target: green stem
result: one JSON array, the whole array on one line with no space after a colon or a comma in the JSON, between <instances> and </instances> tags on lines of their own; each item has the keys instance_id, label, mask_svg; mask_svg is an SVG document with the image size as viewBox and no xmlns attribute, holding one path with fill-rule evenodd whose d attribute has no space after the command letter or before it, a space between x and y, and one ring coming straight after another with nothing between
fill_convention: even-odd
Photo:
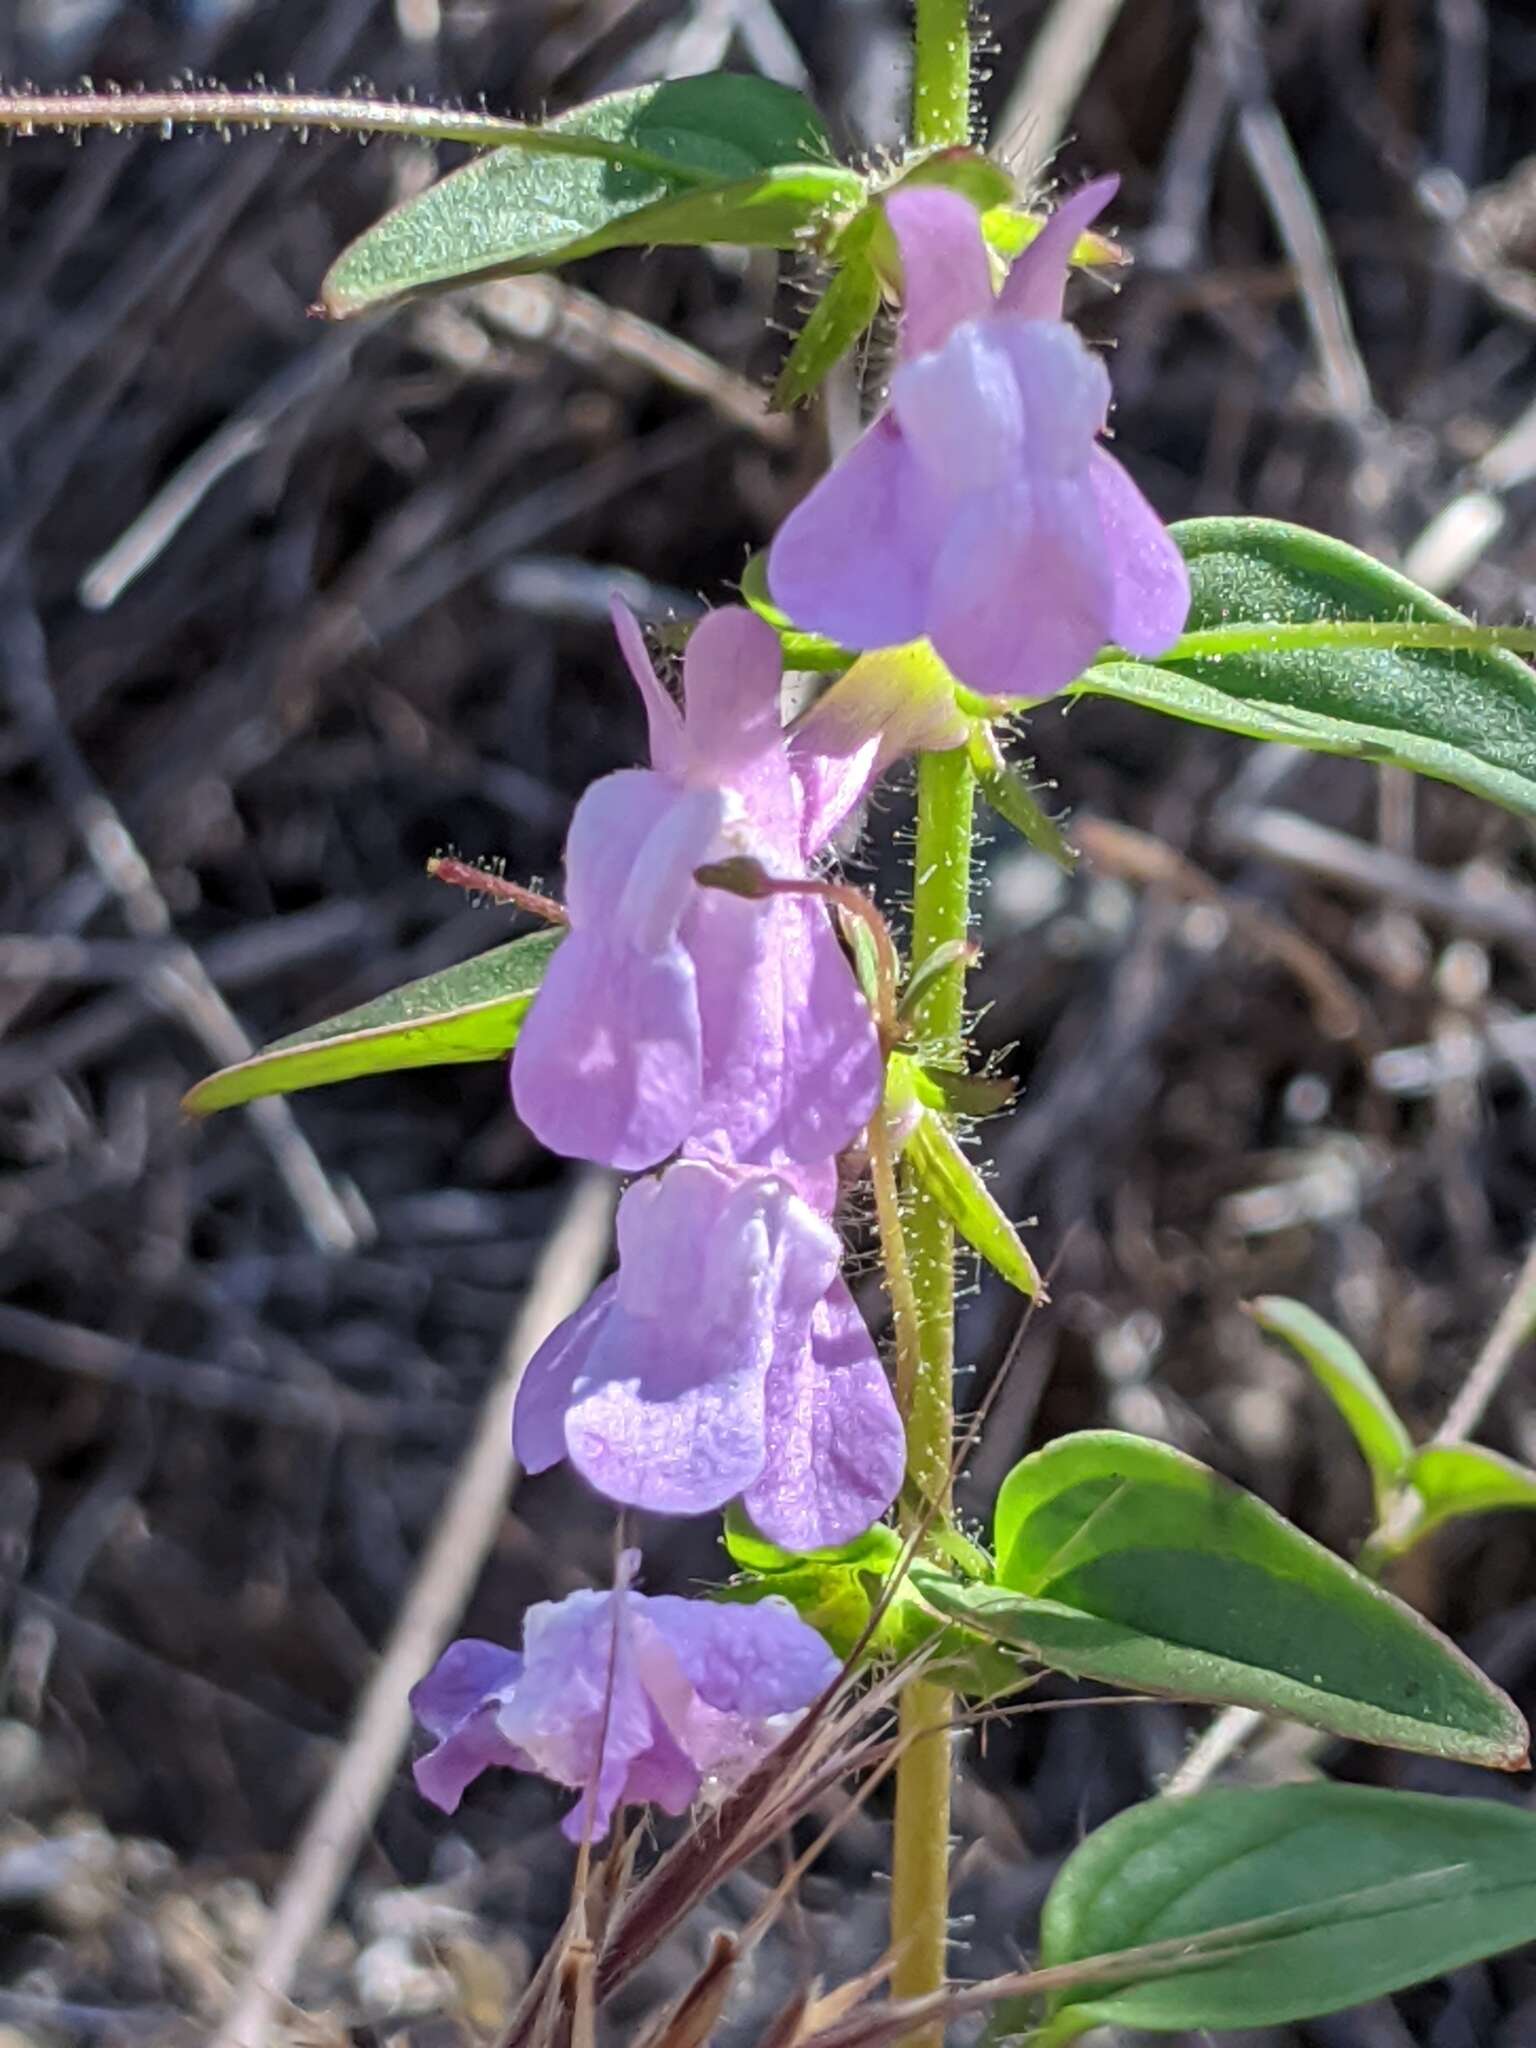
<instances>
[{"instance_id":1,"label":"green stem","mask_svg":"<svg viewBox=\"0 0 1536 2048\"><path fill-rule=\"evenodd\" d=\"M917 1998L940 1989L947 1977L952 1696L947 1688L919 1676L907 1685L901 1699L893 1852L891 1914L894 1995ZM952 1227L933 1200L908 1184L903 1237L917 1316L918 1365L907 1416L909 1527L930 1508L947 1517L953 1432L954 1242ZM974 787L973 770L964 748L920 759L912 950L914 973L940 948L968 936ZM971 136L970 0L916 0L912 92L912 140L918 149L965 145ZM930 1059L959 1066L963 1059L965 960L957 955L952 966L935 973L915 1007L914 1028ZM943 2048L943 2024L918 2029L904 2048Z\"/></svg>"},{"instance_id":2,"label":"green stem","mask_svg":"<svg viewBox=\"0 0 1536 2048\"><path fill-rule=\"evenodd\" d=\"M917 0L914 40L912 141L920 148L968 144L971 130L971 0Z\"/></svg>"},{"instance_id":3,"label":"green stem","mask_svg":"<svg viewBox=\"0 0 1536 2048\"><path fill-rule=\"evenodd\" d=\"M892 1881L893 1990L898 1997L917 1997L940 1988L947 1975L952 1694L942 1686L920 1677L906 1688L900 1705L900 1735L905 1745L898 1769ZM917 1311L919 1360L907 1416L909 1513L948 1516L954 1424L953 1401L955 1275L953 1227L940 1207L921 1187L909 1181L903 1234ZM969 921L975 776L965 748L920 758L912 953L914 972L939 949L967 937ZM916 1006L915 1031L926 1056L937 1064L959 1066L963 1059L965 959L961 956L931 979ZM915 2035L907 2048L942 2048L942 2027Z\"/></svg>"}]
</instances>

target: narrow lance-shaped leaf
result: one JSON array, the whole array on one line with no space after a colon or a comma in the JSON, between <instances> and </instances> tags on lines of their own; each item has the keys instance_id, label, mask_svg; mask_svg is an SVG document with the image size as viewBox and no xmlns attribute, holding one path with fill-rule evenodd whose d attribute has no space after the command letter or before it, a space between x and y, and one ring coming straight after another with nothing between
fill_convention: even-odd
<instances>
[{"instance_id":1,"label":"narrow lance-shaped leaf","mask_svg":"<svg viewBox=\"0 0 1536 2048\"><path fill-rule=\"evenodd\" d=\"M979 721L973 727L967 748L979 787L987 803L1031 845L1067 873L1075 871L1077 855L1057 824L1036 800L1022 775L1004 759L992 730Z\"/></svg>"},{"instance_id":2,"label":"narrow lance-shaped leaf","mask_svg":"<svg viewBox=\"0 0 1536 2048\"><path fill-rule=\"evenodd\" d=\"M1001 1276L1032 1301L1043 1298L1042 1278L1015 1228L941 1118L921 1108L903 1150L903 1164L945 1214L961 1236Z\"/></svg>"},{"instance_id":3,"label":"narrow lance-shaped leaf","mask_svg":"<svg viewBox=\"0 0 1536 2048\"><path fill-rule=\"evenodd\" d=\"M1252 1304L1252 1313L1261 1330L1287 1343L1308 1366L1349 1427L1371 1473L1379 1521L1407 1474L1415 1453L1412 1439L1367 1364L1345 1337L1305 1304L1283 1297L1264 1297Z\"/></svg>"},{"instance_id":4,"label":"narrow lance-shaped leaf","mask_svg":"<svg viewBox=\"0 0 1536 2048\"><path fill-rule=\"evenodd\" d=\"M187 1093L182 1107L199 1116L257 1099L390 1071L501 1059L510 1051L562 931L533 933L448 969L404 985L372 1001L274 1042L250 1059L209 1076Z\"/></svg>"},{"instance_id":5,"label":"narrow lance-shaped leaf","mask_svg":"<svg viewBox=\"0 0 1536 2048\"><path fill-rule=\"evenodd\" d=\"M1190 521L1170 529L1189 563L1193 596L1187 636L1156 664L1106 657L1073 686L1074 693L1105 695L1248 736L1395 764L1453 783L1526 814L1536 812L1536 677L1525 661L1499 646L1405 646L1336 644L1353 631L1348 622L1378 622L1381 634L1418 621L1425 632L1450 626L1456 639L1474 631L1463 615L1388 568L1338 540L1281 522L1225 517ZM1318 629L1318 645L1295 644L1308 625Z\"/></svg>"},{"instance_id":6,"label":"narrow lance-shaped leaf","mask_svg":"<svg viewBox=\"0 0 1536 2048\"><path fill-rule=\"evenodd\" d=\"M322 304L334 316L351 314L426 288L536 270L615 246L725 242L787 247L814 226L852 213L864 199L864 181L835 163L828 138L815 112L801 96L762 78L720 73L653 84L612 94L557 116L543 126L544 135L612 143L631 160L618 162L543 153L532 143L488 152L395 209L345 250L324 281ZM635 152L653 167L636 168Z\"/></svg>"},{"instance_id":7,"label":"narrow lance-shaped leaf","mask_svg":"<svg viewBox=\"0 0 1536 2048\"><path fill-rule=\"evenodd\" d=\"M1016 1465L999 1494L995 1531L997 1585L963 1589L917 1567L919 1590L944 1613L973 1625L1053 1668L1142 1690L1274 1712L1339 1735L1505 1769L1523 1767L1529 1732L1511 1701L1422 1618L1248 1494L1178 1450L1107 1430L1065 1437Z\"/></svg>"},{"instance_id":8,"label":"narrow lance-shaped leaf","mask_svg":"<svg viewBox=\"0 0 1536 2048\"><path fill-rule=\"evenodd\" d=\"M1536 1817L1513 1805L1331 1784L1306 1784L1260 1790L1226 1789L1150 1801L1120 1815L1088 1837L1066 1862L1047 1900L1041 1926L1041 1965L1051 1967L1181 1938L1197 1945L1187 1971L1166 1971L1107 1990L1094 1985L1059 1994L1045 2039L1058 2043L1095 2024L1172 2032L1277 2026L1363 2003L1536 1939Z\"/></svg>"},{"instance_id":9,"label":"narrow lance-shaped leaf","mask_svg":"<svg viewBox=\"0 0 1536 2048\"><path fill-rule=\"evenodd\" d=\"M871 248L877 224L875 209L866 207L840 236L834 260L840 264L808 316L785 361L774 386L773 405L785 410L807 399L875 320L881 304L881 287Z\"/></svg>"}]
</instances>

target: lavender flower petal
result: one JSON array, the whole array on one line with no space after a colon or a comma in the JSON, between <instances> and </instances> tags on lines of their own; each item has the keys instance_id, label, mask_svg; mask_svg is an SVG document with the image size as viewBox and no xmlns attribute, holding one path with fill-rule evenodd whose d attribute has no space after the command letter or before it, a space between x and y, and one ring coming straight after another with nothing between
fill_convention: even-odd
<instances>
[{"instance_id":1,"label":"lavender flower petal","mask_svg":"<svg viewBox=\"0 0 1536 2048\"><path fill-rule=\"evenodd\" d=\"M1013 263L998 299L1001 311L1024 319L1056 321L1061 319L1071 256L1077 241L1114 197L1120 181L1113 173L1090 182L1063 200L1034 240Z\"/></svg>"},{"instance_id":2,"label":"lavender flower petal","mask_svg":"<svg viewBox=\"0 0 1536 2048\"><path fill-rule=\"evenodd\" d=\"M618 1286L617 1275L603 1280L581 1308L562 1322L538 1348L526 1367L518 1389L513 1416L513 1450L521 1465L532 1475L548 1469L567 1457L565 1418L578 1382L588 1374L591 1349L615 1300Z\"/></svg>"},{"instance_id":3,"label":"lavender flower petal","mask_svg":"<svg viewBox=\"0 0 1536 2048\"><path fill-rule=\"evenodd\" d=\"M435 1747L415 1762L414 1778L422 1795L447 1813L456 1811L466 1786L491 1765L528 1768L526 1757L502 1733L497 1719L501 1702L522 1676L524 1658L483 1639L464 1639L449 1646L431 1672L411 1690L411 1711L437 1741Z\"/></svg>"},{"instance_id":4,"label":"lavender flower petal","mask_svg":"<svg viewBox=\"0 0 1536 2048\"><path fill-rule=\"evenodd\" d=\"M570 1840L603 1837L619 1802L651 1801L676 1814L696 1797L706 1775L728 1783L759 1759L836 1674L838 1663L815 1632L776 1602L757 1608L717 1608L673 1597L652 1600L629 1589L637 1554L626 1553L613 1591L579 1592L528 1610L522 1655L477 1640L453 1644L412 1694L413 1707L439 1743L415 1768L423 1794L452 1812L473 1776L494 1764L539 1773L581 1795L561 1825Z\"/></svg>"},{"instance_id":5,"label":"lavender flower petal","mask_svg":"<svg viewBox=\"0 0 1536 2048\"><path fill-rule=\"evenodd\" d=\"M1155 653L1172 643L1187 611L1187 580L1154 515L1096 443L1105 426L1110 385L1103 365L1059 315L1073 245L1116 188L1111 178L1071 196L1017 261L998 299L983 289L988 256L976 212L955 194L903 190L886 205L910 272L901 354L887 410L791 515L769 553L769 584L775 599L798 624L867 651L928 639L961 684L990 693L1042 697L1067 687L1111 639Z\"/></svg>"},{"instance_id":6,"label":"lavender flower petal","mask_svg":"<svg viewBox=\"0 0 1536 2048\"><path fill-rule=\"evenodd\" d=\"M759 904L705 890L688 916L684 938L698 967L703 1080L691 1143L746 1165L831 1158L855 1139L873 1113L883 1087L883 1062L869 1012L820 902L789 898Z\"/></svg>"},{"instance_id":7,"label":"lavender flower petal","mask_svg":"<svg viewBox=\"0 0 1536 2048\"><path fill-rule=\"evenodd\" d=\"M785 1327L808 1331L814 1307L837 1271L837 1235L778 1176L733 1176L703 1161L685 1160L625 1193L619 1212L620 1265L617 1286L601 1317L567 1339L583 1353L563 1422L567 1454L589 1482L614 1499L663 1512L696 1513L721 1505L751 1484L764 1462L764 1378ZM518 1400L536 1402L534 1433L547 1441L553 1372Z\"/></svg>"},{"instance_id":8,"label":"lavender flower petal","mask_svg":"<svg viewBox=\"0 0 1536 2048\"><path fill-rule=\"evenodd\" d=\"M855 648L902 644L924 633L932 567L944 530L943 508L932 503L924 479L890 414L880 417L785 520L770 548L766 572L772 597L798 625Z\"/></svg>"},{"instance_id":9,"label":"lavender flower petal","mask_svg":"<svg viewBox=\"0 0 1536 2048\"><path fill-rule=\"evenodd\" d=\"M552 1150L633 1170L651 1165L682 1143L696 1109L701 1082L701 1047L694 962L677 938L677 924L696 889L692 874L714 848L725 806L716 790L681 790L651 771L622 771L591 786L577 808L566 853L571 932L555 954L525 1021L512 1069L513 1101L526 1124Z\"/></svg>"},{"instance_id":10,"label":"lavender flower petal","mask_svg":"<svg viewBox=\"0 0 1536 2048\"><path fill-rule=\"evenodd\" d=\"M1098 547L1095 508L1088 488L1039 479L1033 492L1003 492L968 506L956 518L939 563L946 593L935 606L929 627L934 647L948 666L983 692L1045 697L1081 675L1108 639L1114 592L1110 568Z\"/></svg>"},{"instance_id":11,"label":"lavender flower petal","mask_svg":"<svg viewBox=\"0 0 1536 2048\"><path fill-rule=\"evenodd\" d=\"M668 775L680 772L686 758L683 714L657 677L638 619L621 600L614 596L610 604L610 616L626 663L641 695L647 718L651 767Z\"/></svg>"},{"instance_id":12,"label":"lavender flower petal","mask_svg":"<svg viewBox=\"0 0 1536 2048\"><path fill-rule=\"evenodd\" d=\"M840 1545L863 1533L886 1511L900 1488L905 1462L905 1435L891 1389L873 1343L846 1285L837 1279L816 1307L807 1339L777 1355L767 1380L767 1457L760 1477L744 1496L744 1505L761 1533L785 1550L800 1551Z\"/></svg>"},{"instance_id":13,"label":"lavender flower petal","mask_svg":"<svg viewBox=\"0 0 1536 2048\"><path fill-rule=\"evenodd\" d=\"M1190 587L1187 564L1159 518L1123 466L1104 449L1094 449L1090 476L1108 555L1114 566L1113 605L1107 637L1132 654L1150 657L1164 653L1182 633L1189 611Z\"/></svg>"},{"instance_id":14,"label":"lavender flower petal","mask_svg":"<svg viewBox=\"0 0 1536 2048\"><path fill-rule=\"evenodd\" d=\"M939 187L912 186L893 192L885 202L885 214L901 251L903 275L902 351L909 356L938 350L959 323L983 319L992 309L993 291L990 261L983 240L975 231L975 210L962 196Z\"/></svg>"}]
</instances>

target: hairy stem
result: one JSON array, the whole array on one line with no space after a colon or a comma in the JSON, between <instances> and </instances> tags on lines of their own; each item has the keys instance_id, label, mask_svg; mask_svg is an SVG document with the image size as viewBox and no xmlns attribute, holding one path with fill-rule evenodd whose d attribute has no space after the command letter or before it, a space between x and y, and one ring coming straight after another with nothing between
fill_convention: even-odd
<instances>
[{"instance_id":1,"label":"hairy stem","mask_svg":"<svg viewBox=\"0 0 1536 2048\"><path fill-rule=\"evenodd\" d=\"M0 92L0 129L26 136L48 129L59 131L103 127L115 132L131 127L154 126L169 135L179 126L207 126L226 133L235 128L265 131L278 128L399 137L429 142L452 141L488 148L514 146L542 153L583 157L658 176L683 186L717 183L717 175L628 144L479 113L419 104L342 96L242 91L174 89L155 92L62 93Z\"/></svg>"},{"instance_id":2,"label":"hairy stem","mask_svg":"<svg viewBox=\"0 0 1536 2048\"><path fill-rule=\"evenodd\" d=\"M867 1138L883 1267L892 1308L896 1355L896 1394L904 1422L909 1415L922 1364L919 1306L906 1245L906 1232L901 1205L896 1158L887 1112L882 1103L869 1124Z\"/></svg>"},{"instance_id":3,"label":"hairy stem","mask_svg":"<svg viewBox=\"0 0 1536 2048\"><path fill-rule=\"evenodd\" d=\"M893 1989L898 1997L922 1996L939 1988L947 1976L948 1917L952 1694L943 1686L921 1677L908 1686L901 1700L900 1733L906 1745L898 1768L892 1885ZM943 1212L919 1186L909 1184L904 1232L918 1321L918 1369L907 1416L909 1495L916 1515L928 1508L947 1514L953 1436L954 1232ZM912 955L914 972L939 949L966 939L969 921L974 785L971 763L964 748L923 757L919 763ZM959 1066L963 1057L965 955L958 952L952 964L932 976L916 1006L916 1034L930 1062ZM942 2048L942 2026L913 2035L909 2048Z\"/></svg>"},{"instance_id":4,"label":"hairy stem","mask_svg":"<svg viewBox=\"0 0 1536 2048\"><path fill-rule=\"evenodd\" d=\"M903 1747L897 1771L891 1902L894 1994L900 1999L938 1992L947 1978L952 1693L921 1676L907 1686L900 1701L899 1731ZM904 1236L917 1317L918 1368L907 1413L909 1516L947 1512L953 1431L954 1233L932 1198L910 1187ZM974 798L974 773L965 749L921 757L918 774L919 808L914 882L913 973L939 949L968 935ZM913 140L920 147L964 144L970 140L971 51L968 0L916 0L913 82ZM959 1064L963 1056L965 958L933 975L916 1006L915 1028L930 1061ZM912 2034L904 2048L944 2048L941 2020Z\"/></svg>"},{"instance_id":5,"label":"hairy stem","mask_svg":"<svg viewBox=\"0 0 1536 2048\"><path fill-rule=\"evenodd\" d=\"M972 54L970 28L971 0L916 0L915 17L912 116L913 142L920 147L963 145L970 141Z\"/></svg>"}]
</instances>

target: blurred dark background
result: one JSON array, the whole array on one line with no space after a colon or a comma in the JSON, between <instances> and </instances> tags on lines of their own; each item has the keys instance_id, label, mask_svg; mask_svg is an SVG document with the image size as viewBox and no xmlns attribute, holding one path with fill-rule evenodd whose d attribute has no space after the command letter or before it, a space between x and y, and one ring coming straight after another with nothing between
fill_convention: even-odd
<instances>
[{"instance_id":1,"label":"blurred dark background","mask_svg":"<svg viewBox=\"0 0 1536 2048\"><path fill-rule=\"evenodd\" d=\"M22 141L0 155L0 1595L0 2028L7 2043L144 2035L218 2010L417 1559L570 1179L513 1121L498 1066L453 1067L304 1095L278 1116L182 1120L181 1091L236 1051L484 948L512 927L424 877L445 847L555 881L569 808L590 777L638 757L642 725L603 617L615 579L651 614L718 601L823 460L823 424L761 409L806 282L769 256L616 253L563 273L332 329L306 313L340 244L429 174L425 153L400 144L104 135ZM1426 1432L1463 1379L1524 1251L1536 1185L1536 875L1528 826L1456 792L1087 703L1034 718L1027 747L1093 853L1069 880L1000 829L987 847L976 1043L1021 1078L1022 1110L982 1132L999 1196L1053 1273L1054 1304L1021 1334L1017 1301L988 1278L967 1292L960 1340L969 1399L1014 1361L961 1499L979 1517L1004 1470L1045 1433L1107 1421L1185 1445L1346 1551L1364 1533L1369 1494L1341 1425L1240 1311L1257 1291L1299 1293L1346 1326ZM1065 178L1118 169L1116 223L1137 260L1120 293L1080 286L1084 330L1113 347L1117 448L1168 517L1238 510L1308 521L1380 551L1490 619L1536 609L1536 18L1522 0L993 1L983 97L997 147ZM541 111L670 69L761 68L813 92L842 142L876 153L899 133L905 9L882 0L3 0L0 78L37 83L285 80ZM410 2038L469 2040L560 1919L568 1866L552 1793L520 1780L484 1784L451 1825L420 1806L402 1772L343 1913L295 1990L335 2020L293 2040ZM1175 1766L1198 1719L1173 1707L1043 1714L990 1734L961 1794L969 1970L1011 1964L1062 1854ZM1510 1516L1452 1535L1415 1561L1400 1587L1536 1708L1536 1586L1529 1525ZM1276 2048L1513 2048L1536 2039L1536 1968L1526 1955L1368 2011L1262 2037ZM467 1629L509 1635L523 1606L607 1571L611 1517L560 1472L519 1486ZM805 1951L835 1979L878 1949L886 1835L862 1816L805 1887ZM1528 1800L1531 1788L1380 1752L1332 1752L1329 1766L1361 1780ZM712 1530L659 1524L644 1532L653 1589L721 1571ZM910 798L900 782L880 802L856 872L894 887ZM1536 1402L1522 1361L1494 1404L1486 1440L1536 1457ZM760 1894L742 1880L711 1911L740 1919Z\"/></svg>"}]
</instances>

